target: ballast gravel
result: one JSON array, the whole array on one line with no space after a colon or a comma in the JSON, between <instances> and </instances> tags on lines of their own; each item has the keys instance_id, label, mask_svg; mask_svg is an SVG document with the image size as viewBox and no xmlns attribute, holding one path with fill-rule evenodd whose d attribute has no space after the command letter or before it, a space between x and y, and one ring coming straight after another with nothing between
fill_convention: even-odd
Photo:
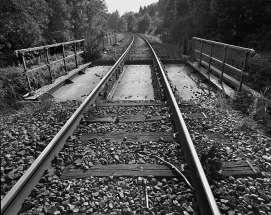
<instances>
[{"instance_id":1,"label":"ballast gravel","mask_svg":"<svg viewBox=\"0 0 271 215\"><path fill-rule=\"evenodd\" d=\"M76 101L72 101L57 103L53 103L49 101L45 103L28 105L19 112L8 116L2 116L1 121L0 130L2 135L1 136L1 201L8 192L30 166L61 128L78 107L80 103Z\"/></svg>"}]
</instances>

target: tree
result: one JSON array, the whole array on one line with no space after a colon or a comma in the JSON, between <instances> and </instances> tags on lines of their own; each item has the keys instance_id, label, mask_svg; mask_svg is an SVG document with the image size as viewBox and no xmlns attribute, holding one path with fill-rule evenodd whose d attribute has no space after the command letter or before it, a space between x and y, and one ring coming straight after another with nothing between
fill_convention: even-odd
<instances>
[{"instance_id":1,"label":"tree","mask_svg":"<svg viewBox=\"0 0 271 215\"><path fill-rule=\"evenodd\" d=\"M69 4L72 9L71 14L70 22L71 24L71 29L76 39L80 39L84 38L87 39L94 40L94 38L99 37L105 32L108 27L107 22L108 15L107 14L107 8L104 0L69 0Z\"/></svg>"},{"instance_id":2,"label":"tree","mask_svg":"<svg viewBox=\"0 0 271 215\"><path fill-rule=\"evenodd\" d=\"M153 5L151 5L149 9L149 12L148 12L151 17L154 17L156 14L155 6Z\"/></svg>"},{"instance_id":3,"label":"tree","mask_svg":"<svg viewBox=\"0 0 271 215\"><path fill-rule=\"evenodd\" d=\"M156 29L155 30L155 34L162 34L164 31L163 26L163 22L161 18L157 18L153 20L153 24Z\"/></svg>"},{"instance_id":4,"label":"tree","mask_svg":"<svg viewBox=\"0 0 271 215\"><path fill-rule=\"evenodd\" d=\"M143 11L142 6L140 6L139 11L139 13L142 13L142 9Z\"/></svg>"},{"instance_id":5,"label":"tree","mask_svg":"<svg viewBox=\"0 0 271 215\"><path fill-rule=\"evenodd\" d=\"M8 50L14 50L28 47L41 44L43 41L42 32L46 25L48 21L47 14L48 8L47 3L43 0L27 0L23 1L15 0L2 0L0 8L0 48Z\"/></svg>"},{"instance_id":6,"label":"tree","mask_svg":"<svg viewBox=\"0 0 271 215\"><path fill-rule=\"evenodd\" d=\"M137 21L136 20L135 16L133 15L129 15L127 19L128 21L127 22L128 30L129 32L133 32L136 28Z\"/></svg>"},{"instance_id":7,"label":"tree","mask_svg":"<svg viewBox=\"0 0 271 215\"><path fill-rule=\"evenodd\" d=\"M151 17L147 14L145 14L138 23L138 32L143 33L149 32L148 31L151 25Z\"/></svg>"},{"instance_id":8,"label":"tree","mask_svg":"<svg viewBox=\"0 0 271 215\"><path fill-rule=\"evenodd\" d=\"M87 16L86 14L86 10L87 0L70 0L69 4L71 9L70 26L71 24L70 29L72 32L75 39L80 39L84 38L85 34Z\"/></svg>"},{"instance_id":9,"label":"tree","mask_svg":"<svg viewBox=\"0 0 271 215\"><path fill-rule=\"evenodd\" d=\"M117 25L118 20L120 16L118 10L117 10L111 14L109 14L108 21L108 27L113 30L115 30Z\"/></svg>"},{"instance_id":10,"label":"tree","mask_svg":"<svg viewBox=\"0 0 271 215\"><path fill-rule=\"evenodd\" d=\"M127 23L125 18L123 17L120 19L119 20L117 24L118 31L122 32L126 32L127 30Z\"/></svg>"},{"instance_id":11,"label":"tree","mask_svg":"<svg viewBox=\"0 0 271 215\"><path fill-rule=\"evenodd\" d=\"M87 39L93 40L103 36L104 32L108 25L107 24L108 14L105 12L107 12L107 8L106 4L104 0L88 0L88 3L86 7L87 20L86 23L87 25L85 33L84 38Z\"/></svg>"},{"instance_id":12,"label":"tree","mask_svg":"<svg viewBox=\"0 0 271 215\"><path fill-rule=\"evenodd\" d=\"M54 43L66 41L70 40L72 37L70 30L70 25L71 9L67 3L66 0L46 0L47 3L50 9L49 14L49 20L48 27L46 30L45 36L49 44L50 43Z\"/></svg>"}]
</instances>

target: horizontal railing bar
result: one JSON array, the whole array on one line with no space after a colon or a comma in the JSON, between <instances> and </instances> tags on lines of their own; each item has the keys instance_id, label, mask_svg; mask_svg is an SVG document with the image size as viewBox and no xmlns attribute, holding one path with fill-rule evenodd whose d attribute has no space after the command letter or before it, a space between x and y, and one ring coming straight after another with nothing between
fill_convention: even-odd
<instances>
[{"instance_id":1,"label":"horizontal railing bar","mask_svg":"<svg viewBox=\"0 0 271 215\"><path fill-rule=\"evenodd\" d=\"M42 68L45 67L50 66L54 64L60 62L58 61L63 61L63 59L71 58L72 57L76 55L79 55L85 52L82 51L80 52L76 53L78 54L73 54L68 56L64 58L62 58L58 60L54 61L49 64L45 64L39 67L37 67L27 71L27 73L29 73Z\"/></svg>"},{"instance_id":2,"label":"horizontal railing bar","mask_svg":"<svg viewBox=\"0 0 271 215\"><path fill-rule=\"evenodd\" d=\"M251 53L252 54L256 53L255 52L255 50L253 49L246 48L238 46L236 46L224 43L214 41L210 40L203 39L201 38L193 37L193 39L200 41L206 42L207 43L211 43L222 46L228 46L230 48L242 51L247 51Z\"/></svg>"},{"instance_id":3,"label":"horizontal railing bar","mask_svg":"<svg viewBox=\"0 0 271 215\"><path fill-rule=\"evenodd\" d=\"M15 53L24 53L33 51L42 50L42 49L55 47L63 45L67 45L75 43L79 43L83 41L85 41L85 39L80 39L82 40L77 40L61 43L60 43L49 45L37 47L24 49L16 50Z\"/></svg>"},{"instance_id":4,"label":"horizontal railing bar","mask_svg":"<svg viewBox=\"0 0 271 215\"><path fill-rule=\"evenodd\" d=\"M47 67L49 65L47 64L43 64L42 66L36 67L32 69L27 71L27 73L30 73L36 70L38 70L44 67Z\"/></svg>"},{"instance_id":5,"label":"horizontal railing bar","mask_svg":"<svg viewBox=\"0 0 271 215\"><path fill-rule=\"evenodd\" d=\"M247 75L249 74L247 73L246 73L239 69L229 64L225 63L225 67L226 66L242 74ZM213 57L211 57L211 59L214 60L219 63L223 64L223 62ZM210 56L204 53L201 54L203 55L210 58L210 57ZM199 53L200 53L200 51L195 49L194 50Z\"/></svg>"}]
</instances>

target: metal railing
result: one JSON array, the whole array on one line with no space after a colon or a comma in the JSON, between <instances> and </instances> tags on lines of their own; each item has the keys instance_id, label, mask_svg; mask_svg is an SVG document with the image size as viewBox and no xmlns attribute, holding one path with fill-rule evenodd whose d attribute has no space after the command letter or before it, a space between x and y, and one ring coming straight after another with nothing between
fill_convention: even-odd
<instances>
[{"instance_id":1,"label":"metal railing","mask_svg":"<svg viewBox=\"0 0 271 215\"><path fill-rule=\"evenodd\" d=\"M22 57L23 66L28 85L29 91L30 92L32 92L32 88L30 80L28 74L30 72L32 72L42 68L47 67L48 69L51 84L53 81L52 73L51 71L51 67L52 65L57 63L63 61L64 67L66 74L68 73L67 65L66 63L66 59L73 57L75 58L76 69L78 66L78 55L84 54L85 52L84 44L85 40L81 39L82 40L77 40L49 45L31 48L16 50L15 53L17 57ZM43 65L29 70L27 67L26 62L26 58L25 54L31 52L40 51L44 50L46 57L46 61ZM54 48L56 47L62 47L62 58L58 60L52 61L50 61L49 56L49 50L50 48ZM68 45L73 45L73 50L74 54L73 54L66 56L65 51L65 46L67 46ZM77 49L78 45L76 44L80 44L83 49L83 51L81 51L77 52Z\"/></svg>"},{"instance_id":2,"label":"metal railing","mask_svg":"<svg viewBox=\"0 0 271 215\"><path fill-rule=\"evenodd\" d=\"M199 64L202 65L202 56L206 56L209 60L208 65L208 71L210 71L211 67L211 63L213 60L221 64L222 64L222 68L220 76L220 81L222 84L223 80L223 75L225 70L225 66L241 74L240 85L239 83L238 91L241 91L243 82L244 80L244 76L248 75L248 73L246 73L246 68L248 60L249 57L254 55L255 53L254 49L251 49L232 45L204 39L195 37L192 38L191 50L191 55L192 63L195 59L195 53L199 53L200 55L199 60ZM244 61L242 67L242 69L239 69L227 63L226 62L227 57L228 49L232 49L240 51L244 53ZM216 45L224 47L223 60L220 60L214 57L213 56L213 49L214 45ZM209 56L208 54L203 52L203 43L205 43L211 46ZM200 50L196 50L196 42L200 42Z\"/></svg>"}]
</instances>

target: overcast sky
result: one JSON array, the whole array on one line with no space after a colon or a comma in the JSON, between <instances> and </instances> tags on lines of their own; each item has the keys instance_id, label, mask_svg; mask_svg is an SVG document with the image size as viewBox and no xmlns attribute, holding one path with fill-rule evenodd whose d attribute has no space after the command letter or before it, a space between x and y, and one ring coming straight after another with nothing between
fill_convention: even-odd
<instances>
[{"instance_id":1,"label":"overcast sky","mask_svg":"<svg viewBox=\"0 0 271 215\"><path fill-rule=\"evenodd\" d=\"M120 15L123 15L125 11L126 12L131 12L129 11L138 12L140 7L141 6L146 6L156 2L158 2L158 0L105 0L105 1L107 4L108 8L108 12L112 13L113 12L117 10L119 11Z\"/></svg>"}]
</instances>

